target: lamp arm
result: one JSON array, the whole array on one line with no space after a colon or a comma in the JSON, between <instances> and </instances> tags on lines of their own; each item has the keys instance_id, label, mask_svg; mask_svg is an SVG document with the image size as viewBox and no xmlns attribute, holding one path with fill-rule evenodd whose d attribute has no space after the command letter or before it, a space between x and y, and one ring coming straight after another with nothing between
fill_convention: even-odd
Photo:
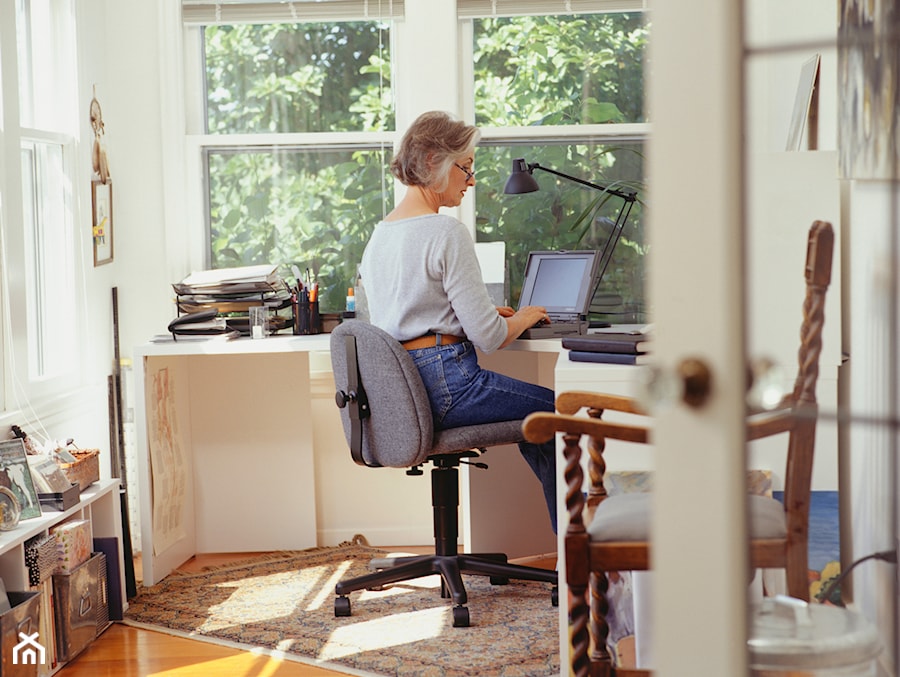
<instances>
[{"instance_id":1,"label":"lamp arm","mask_svg":"<svg viewBox=\"0 0 900 677\"><path fill-rule=\"evenodd\" d=\"M586 186L620 197L628 202L632 202L636 201L636 192L632 191L627 192L602 186L543 166L538 163L529 163L528 168L529 174L535 169L539 169Z\"/></svg>"}]
</instances>

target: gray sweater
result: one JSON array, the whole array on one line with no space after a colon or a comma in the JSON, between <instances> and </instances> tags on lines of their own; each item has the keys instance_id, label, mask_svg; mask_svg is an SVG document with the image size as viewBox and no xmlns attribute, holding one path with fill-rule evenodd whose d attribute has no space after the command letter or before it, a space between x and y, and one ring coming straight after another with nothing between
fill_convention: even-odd
<instances>
[{"instance_id":1,"label":"gray sweater","mask_svg":"<svg viewBox=\"0 0 900 677\"><path fill-rule=\"evenodd\" d=\"M507 334L507 323L498 313L489 296L483 280L473 241L464 224L449 215L435 214L394 221L383 221L377 224L362 257L360 272L367 299L370 321L402 342L432 333L465 336L484 352L492 352L499 348Z\"/></svg>"}]
</instances>

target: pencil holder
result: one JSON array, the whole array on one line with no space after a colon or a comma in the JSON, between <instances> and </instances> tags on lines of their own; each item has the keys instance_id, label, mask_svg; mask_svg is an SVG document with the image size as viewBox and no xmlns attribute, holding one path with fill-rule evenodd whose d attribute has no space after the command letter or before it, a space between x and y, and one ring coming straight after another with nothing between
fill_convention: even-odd
<instances>
[{"instance_id":1,"label":"pencil holder","mask_svg":"<svg viewBox=\"0 0 900 677\"><path fill-rule=\"evenodd\" d=\"M319 301L311 301L309 304L309 334L316 334L321 333L321 317L319 311Z\"/></svg>"},{"instance_id":2,"label":"pencil holder","mask_svg":"<svg viewBox=\"0 0 900 677\"><path fill-rule=\"evenodd\" d=\"M294 334L303 335L310 333L310 304L301 302L298 303L296 313L295 312Z\"/></svg>"}]
</instances>

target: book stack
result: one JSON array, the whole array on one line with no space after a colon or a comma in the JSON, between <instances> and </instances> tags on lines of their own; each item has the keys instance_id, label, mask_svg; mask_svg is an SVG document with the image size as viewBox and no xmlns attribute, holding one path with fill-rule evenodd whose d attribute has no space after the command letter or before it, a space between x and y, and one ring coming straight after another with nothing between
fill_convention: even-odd
<instances>
[{"instance_id":1,"label":"book stack","mask_svg":"<svg viewBox=\"0 0 900 677\"><path fill-rule=\"evenodd\" d=\"M647 362L649 358L648 352L650 339L648 335L639 331L629 332L604 332L579 336L566 337L562 338L562 347L569 349L569 361L623 364L641 364Z\"/></svg>"}]
</instances>

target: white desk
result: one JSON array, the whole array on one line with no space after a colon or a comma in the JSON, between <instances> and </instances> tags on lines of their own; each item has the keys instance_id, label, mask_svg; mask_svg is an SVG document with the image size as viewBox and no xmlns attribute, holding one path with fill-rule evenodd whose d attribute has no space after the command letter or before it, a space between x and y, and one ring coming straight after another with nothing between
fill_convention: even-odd
<instances>
[{"instance_id":1,"label":"white desk","mask_svg":"<svg viewBox=\"0 0 900 677\"><path fill-rule=\"evenodd\" d=\"M318 545L317 533L329 532L328 515L317 516L317 492L337 492L329 504L346 502L346 495L357 496L351 485L319 484L343 473L375 484L384 481L390 470L359 469L351 463L330 392L320 393L326 384L313 385L310 370L312 353L329 351L329 334L313 336L278 336L257 340L147 343L135 350L135 425L138 461L142 562L145 585L152 585L196 553L244 552L307 548ZM515 445L490 449L486 458L489 471L462 467L461 535L467 551L502 551L513 557L554 551L556 547L539 485ZM553 388L559 340L518 341L505 350L481 357L483 366ZM331 455L340 465L330 469L314 468L314 444L334 448ZM413 487L399 470L394 474L409 495L426 484ZM430 536L430 512L424 499L416 514L424 516ZM323 404L314 412L313 399L319 398ZM393 545L416 545L392 540Z\"/></svg>"},{"instance_id":2,"label":"white desk","mask_svg":"<svg viewBox=\"0 0 900 677\"><path fill-rule=\"evenodd\" d=\"M135 350L135 424L138 464L144 585L152 585L197 552L242 552L308 548L316 545L316 511L311 418L309 352L329 349L329 335L272 337L256 340L148 343Z\"/></svg>"}]
</instances>

